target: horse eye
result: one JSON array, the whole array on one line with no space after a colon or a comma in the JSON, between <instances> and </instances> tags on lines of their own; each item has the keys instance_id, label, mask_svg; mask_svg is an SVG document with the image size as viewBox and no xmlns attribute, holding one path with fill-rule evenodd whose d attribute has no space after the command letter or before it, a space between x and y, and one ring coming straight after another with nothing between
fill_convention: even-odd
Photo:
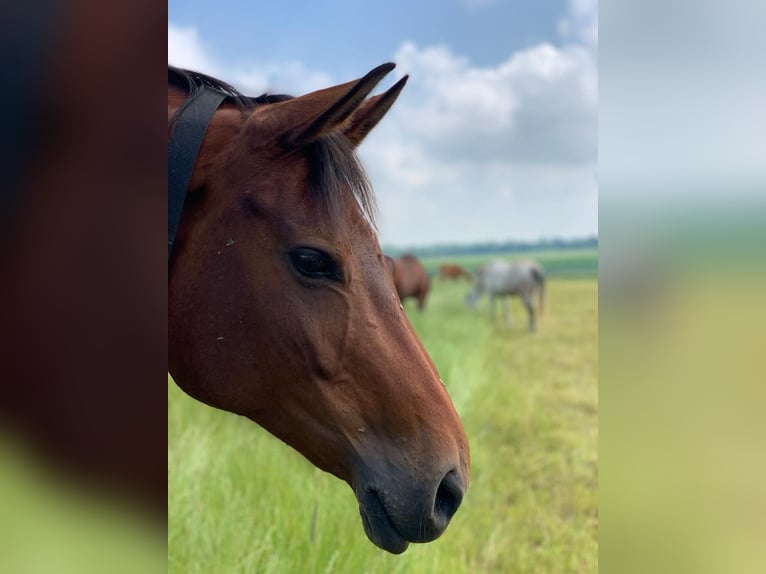
<instances>
[{"instance_id":1,"label":"horse eye","mask_svg":"<svg viewBox=\"0 0 766 574\"><path fill-rule=\"evenodd\" d=\"M340 279L340 271L338 266L334 259L329 255L321 251L310 248L297 248L290 253L291 262L298 272L307 277L314 279L330 279L336 281Z\"/></svg>"}]
</instances>

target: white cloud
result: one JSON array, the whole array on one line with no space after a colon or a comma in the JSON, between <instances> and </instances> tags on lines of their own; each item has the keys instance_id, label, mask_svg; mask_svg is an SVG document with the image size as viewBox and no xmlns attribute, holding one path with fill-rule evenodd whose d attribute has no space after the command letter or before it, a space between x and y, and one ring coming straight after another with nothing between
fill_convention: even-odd
<instances>
[{"instance_id":1,"label":"white cloud","mask_svg":"<svg viewBox=\"0 0 766 574\"><path fill-rule=\"evenodd\" d=\"M545 43L514 53L494 66L480 67L442 46L420 48L412 43L404 43L395 56L399 74L407 73L412 76L397 104L360 150L376 189L381 209L381 238L384 243L400 244L511 238L536 239L545 236L573 236L594 233L597 229L597 184L596 180L598 97L596 60L592 50L573 44L561 49Z\"/></svg>"},{"instance_id":2,"label":"white cloud","mask_svg":"<svg viewBox=\"0 0 766 574\"><path fill-rule=\"evenodd\" d=\"M582 42L586 45L594 47L598 45L598 0L569 0L568 11L567 15L559 20L558 25L559 33L566 39Z\"/></svg>"},{"instance_id":3,"label":"white cloud","mask_svg":"<svg viewBox=\"0 0 766 574\"><path fill-rule=\"evenodd\" d=\"M168 23L168 63L174 66L211 74L216 74L218 67L208 54L209 49L200 40L197 30L192 27L184 28Z\"/></svg>"},{"instance_id":4,"label":"white cloud","mask_svg":"<svg viewBox=\"0 0 766 574\"><path fill-rule=\"evenodd\" d=\"M429 155L451 162L556 163L578 163L595 160L597 152L597 74L595 60L589 51L575 46L559 49L545 43L515 54L493 67L474 67L464 58L454 56L444 47L419 48L411 43L405 43L394 57L401 70L410 73L412 78L397 108L400 141L417 141L428 148Z\"/></svg>"}]
</instances>

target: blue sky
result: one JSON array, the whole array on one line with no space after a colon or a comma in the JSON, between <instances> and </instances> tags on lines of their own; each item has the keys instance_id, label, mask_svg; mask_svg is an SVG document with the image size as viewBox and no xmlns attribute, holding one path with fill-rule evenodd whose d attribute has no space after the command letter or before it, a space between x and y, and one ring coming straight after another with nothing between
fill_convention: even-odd
<instances>
[{"instance_id":1,"label":"blue sky","mask_svg":"<svg viewBox=\"0 0 766 574\"><path fill-rule=\"evenodd\" d=\"M299 94L356 78L382 62L395 61L398 67L383 87L407 72L411 80L392 111L358 150L379 198L381 243L399 245L427 244L439 242L574 237L597 233L597 0L539 0L534 2L486 0L356 2L348 0L318 2L172 1L168 3L169 63L211 73L253 95L268 91Z\"/></svg>"},{"instance_id":2,"label":"blue sky","mask_svg":"<svg viewBox=\"0 0 766 574\"><path fill-rule=\"evenodd\" d=\"M447 44L456 52L467 56L477 65L491 65L504 58L512 51L544 41L557 42L557 20L566 11L567 3L561 0L509 1L391 0L384 2L370 2L347 0L284 2L256 2L243 0L193 1L170 0L168 4L169 21L180 26L195 26L220 58L235 59L263 54L275 57L301 60L313 66L324 66L338 74L356 72L391 57L405 38L421 45Z\"/></svg>"}]
</instances>

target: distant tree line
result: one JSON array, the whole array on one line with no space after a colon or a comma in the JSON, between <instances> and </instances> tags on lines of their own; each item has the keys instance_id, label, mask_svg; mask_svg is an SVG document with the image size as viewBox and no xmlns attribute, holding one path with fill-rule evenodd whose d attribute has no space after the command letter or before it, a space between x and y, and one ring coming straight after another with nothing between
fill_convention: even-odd
<instances>
[{"instance_id":1,"label":"distant tree line","mask_svg":"<svg viewBox=\"0 0 766 574\"><path fill-rule=\"evenodd\" d=\"M585 237L587 238L569 239L553 238L540 240L535 242L514 241L496 242L497 241L466 244L449 243L426 246L398 247L392 246L384 246L383 251L390 256L397 256L404 253L411 253L419 257L451 257L471 255L485 255L559 250L594 249L598 248L598 236Z\"/></svg>"}]
</instances>

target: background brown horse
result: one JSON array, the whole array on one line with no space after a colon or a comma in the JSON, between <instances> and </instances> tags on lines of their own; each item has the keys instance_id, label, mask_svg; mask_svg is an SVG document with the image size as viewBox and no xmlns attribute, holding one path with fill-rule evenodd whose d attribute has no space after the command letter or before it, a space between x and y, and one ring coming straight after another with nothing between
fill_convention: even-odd
<instances>
[{"instance_id":1,"label":"background brown horse","mask_svg":"<svg viewBox=\"0 0 766 574\"><path fill-rule=\"evenodd\" d=\"M353 150L389 109L405 84L406 76L382 95L366 98L375 85L394 67L392 63L375 69L361 79L296 98L269 96L249 99L217 79L181 70L169 69L168 111L171 124L177 110L203 83L230 94L212 118L196 163L170 263L168 307L169 327L169 368L177 384L190 395L210 405L248 417L299 451L317 466L349 483L357 498L364 528L371 541L388 552L402 553L410 542L430 542L442 533L460 504L469 480L468 444L462 425L435 368L402 311L373 227L374 197Z\"/></svg>"},{"instance_id":2,"label":"background brown horse","mask_svg":"<svg viewBox=\"0 0 766 574\"><path fill-rule=\"evenodd\" d=\"M423 311L426 298L430 288L430 278L422 265L414 255L407 254L392 260L392 272L394 284L398 295L403 304L406 298L415 298L417 301L418 309Z\"/></svg>"},{"instance_id":3,"label":"background brown horse","mask_svg":"<svg viewBox=\"0 0 766 574\"><path fill-rule=\"evenodd\" d=\"M443 264L439 266L439 277L443 279L458 279L465 278L471 281L472 275L460 265L452 264Z\"/></svg>"}]
</instances>

